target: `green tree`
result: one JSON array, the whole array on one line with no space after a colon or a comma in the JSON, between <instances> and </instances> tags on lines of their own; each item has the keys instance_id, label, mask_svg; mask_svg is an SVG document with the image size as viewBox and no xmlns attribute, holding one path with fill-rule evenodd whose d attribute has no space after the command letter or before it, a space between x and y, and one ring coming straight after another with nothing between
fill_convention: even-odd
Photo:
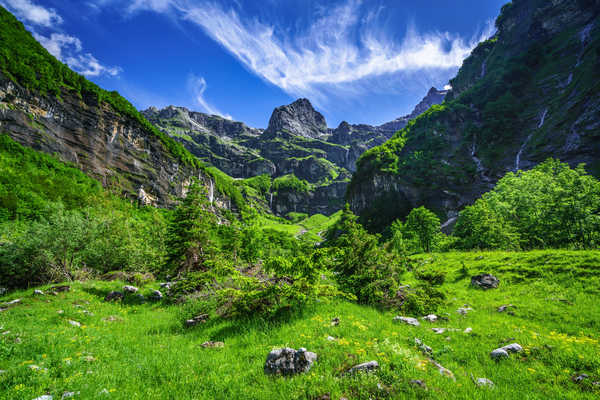
<instances>
[{"instance_id":1,"label":"green tree","mask_svg":"<svg viewBox=\"0 0 600 400\"><path fill-rule=\"evenodd\" d=\"M214 241L212 237L216 228L217 221L216 217L211 211L205 188L195 182L190 185L187 195L183 201L176 209L168 226L167 239L167 272L180 274L195 270L201 270L206 268L205 263L214 252Z\"/></svg>"},{"instance_id":2,"label":"green tree","mask_svg":"<svg viewBox=\"0 0 600 400\"><path fill-rule=\"evenodd\" d=\"M409 213L404 226L404 230L406 233L414 235L418 240L421 250L425 252L430 252L436 240L436 236L440 234L440 220L435 214L422 206L414 209Z\"/></svg>"}]
</instances>

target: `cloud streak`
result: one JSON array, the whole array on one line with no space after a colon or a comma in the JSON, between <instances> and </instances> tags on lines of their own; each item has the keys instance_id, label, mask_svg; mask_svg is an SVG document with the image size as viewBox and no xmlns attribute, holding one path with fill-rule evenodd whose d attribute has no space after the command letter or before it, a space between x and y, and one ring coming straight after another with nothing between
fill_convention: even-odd
<instances>
[{"instance_id":1,"label":"cloud streak","mask_svg":"<svg viewBox=\"0 0 600 400\"><path fill-rule=\"evenodd\" d=\"M320 102L333 92L360 92L370 87L369 81L384 77L397 79L421 71L429 74L458 68L477 43L492 34L491 27L469 41L447 32L419 33L415 27L409 27L403 40L399 44L388 37L380 27L378 12L362 13L360 0L351 0L332 8L322 10L320 16L302 32L292 35L282 27L256 19L244 19L233 9L226 9L215 3L205 2L196 6L184 0L172 0L168 2L184 19L200 26L204 32L240 61L248 70L292 95L308 96Z\"/></svg>"},{"instance_id":2,"label":"cloud streak","mask_svg":"<svg viewBox=\"0 0 600 400\"><path fill-rule=\"evenodd\" d=\"M210 114L217 115L227 119L232 120L232 118L230 115L221 113L218 109L211 105L204 97L204 93L206 89L207 85L205 79L202 77L191 74L188 78L188 89L192 94L197 104L206 112Z\"/></svg>"},{"instance_id":3,"label":"cloud streak","mask_svg":"<svg viewBox=\"0 0 600 400\"><path fill-rule=\"evenodd\" d=\"M33 3L29 0L0 0L0 4L6 7L22 20L23 20L37 41L48 50L48 52L61 61L67 64L73 70L85 76L92 77L103 75L116 76L123 70L119 67L115 66L106 66L102 64L90 53L83 52L83 47L80 39L76 37L68 35L59 31L59 26L63 23L63 19L54 9L46 8ZM37 32L40 28L49 34L44 35Z\"/></svg>"}]
</instances>

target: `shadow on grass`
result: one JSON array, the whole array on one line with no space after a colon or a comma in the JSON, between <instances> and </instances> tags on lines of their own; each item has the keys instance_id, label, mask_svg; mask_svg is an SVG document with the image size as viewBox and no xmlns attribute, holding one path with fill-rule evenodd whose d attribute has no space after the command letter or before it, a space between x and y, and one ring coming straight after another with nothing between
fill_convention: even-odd
<instances>
[{"instance_id":1,"label":"shadow on grass","mask_svg":"<svg viewBox=\"0 0 600 400\"><path fill-rule=\"evenodd\" d=\"M142 299L136 294L130 294L124 293L124 296L122 300L117 300L108 302L104 300L107 295L115 289L113 288L102 289L95 287L83 287L82 290L87 293L100 298L102 302L107 303L116 303L128 306L141 305L145 304L160 305L164 304L163 301L154 300L147 298Z\"/></svg>"}]
</instances>

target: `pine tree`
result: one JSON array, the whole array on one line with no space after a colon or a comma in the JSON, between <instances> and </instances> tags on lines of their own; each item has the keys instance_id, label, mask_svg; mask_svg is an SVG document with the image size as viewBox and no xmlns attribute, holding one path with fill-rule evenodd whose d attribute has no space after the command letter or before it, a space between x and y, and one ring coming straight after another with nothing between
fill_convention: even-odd
<instances>
[{"instance_id":1,"label":"pine tree","mask_svg":"<svg viewBox=\"0 0 600 400\"><path fill-rule=\"evenodd\" d=\"M167 239L167 270L174 273L180 274L195 270L205 270L205 263L214 252L212 235L217 224L217 218L211 211L211 207L208 201L205 188L194 182L190 187L187 196L175 211L172 219L169 224Z\"/></svg>"}]
</instances>

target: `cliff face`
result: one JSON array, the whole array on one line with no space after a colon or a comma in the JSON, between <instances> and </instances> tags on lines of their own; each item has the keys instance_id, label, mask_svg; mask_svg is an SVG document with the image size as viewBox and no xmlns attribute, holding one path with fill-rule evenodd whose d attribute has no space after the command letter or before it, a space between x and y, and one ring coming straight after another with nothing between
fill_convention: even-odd
<instances>
[{"instance_id":1,"label":"cliff face","mask_svg":"<svg viewBox=\"0 0 600 400\"><path fill-rule=\"evenodd\" d=\"M80 98L70 91L63 88L61 100L25 89L7 78L4 74L0 73L0 132L5 133L21 144L44 152L58 155L61 160L71 162L107 187L147 205L170 206L176 198L184 195L192 177L197 177L209 187L213 186L210 177L190 166L184 165L166 150L158 137L151 134L136 121L118 114L106 103L99 103L94 95ZM221 196L216 196L219 206L230 208L229 200Z\"/></svg>"},{"instance_id":2,"label":"cliff face","mask_svg":"<svg viewBox=\"0 0 600 400\"><path fill-rule=\"evenodd\" d=\"M450 221L456 216L459 210L493 187L497 180L508 172L530 168L552 156L573 166L585 162L591 174L600 175L600 48L599 1L545 0L516 0L504 7L497 21L498 32L493 38L480 44L464 62L443 105L432 107L383 145L370 150L360 160L347 195L353 209L374 229L381 229L395 219L404 217L412 208L424 205Z\"/></svg>"}]
</instances>

